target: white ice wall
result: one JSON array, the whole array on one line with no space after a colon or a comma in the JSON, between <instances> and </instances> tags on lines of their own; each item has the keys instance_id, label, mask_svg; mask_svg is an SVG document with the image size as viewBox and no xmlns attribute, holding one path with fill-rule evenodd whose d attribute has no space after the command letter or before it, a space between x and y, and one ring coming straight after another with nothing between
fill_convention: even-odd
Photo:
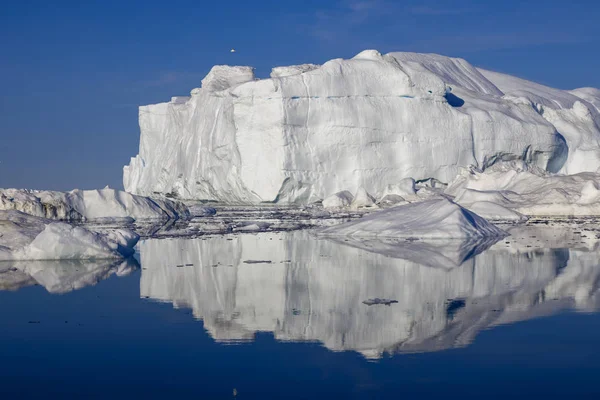
<instances>
[{"instance_id":1,"label":"white ice wall","mask_svg":"<svg viewBox=\"0 0 600 400\"><path fill-rule=\"evenodd\" d=\"M334 59L320 66L308 65L275 68L270 79L256 80L250 67L215 66L187 101L177 98L169 103L140 107L140 152L124 169L124 184L127 191L138 194L171 193L185 199L211 199L233 202L257 202L261 201L304 202L319 200L342 190L354 192L361 186L374 195L381 194L386 186L408 177L419 179L435 178L447 183L458 173L458 167L471 164L484 168L498 160L523 158L546 170L569 172L584 169L595 171L599 166L597 130L592 123L597 113L588 115L578 104L590 105L583 97L595 96L594 90L584 90L580 96L556 89L544 90L532 83L530 87L549 102L556 96L561 106L546 113L529 100L505 94L504 80L500 86L489 72L476 69L465 60L417 53L391 53L385 56L368 49L350 60ZM551 117L552 112L561 113L571 106L581 108L566 116ZM585 162L576 156L579 143L586 148ZM564 98L581 99L579 103L563 106Z\"/></svg>"}]
</instances>

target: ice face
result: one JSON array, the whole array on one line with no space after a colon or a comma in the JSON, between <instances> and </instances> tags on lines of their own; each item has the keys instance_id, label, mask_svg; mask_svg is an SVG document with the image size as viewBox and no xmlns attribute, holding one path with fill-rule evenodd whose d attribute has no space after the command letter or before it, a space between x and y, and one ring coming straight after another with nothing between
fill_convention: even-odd
<instances>
[{"instance_id":1,"label":"ice face","mask_svg":"<svg viewBox=\"0 0 600 400\"><path fill-rule=\"evenodd\" d=\"M544 170L567 172L594 171L600 166L599 125L596 91L587 88L568 92L477 69L464 60L435 55L411 53L391 53L384 55L369 49L348 60L333 59L320 66L308 65L274 68L271 79L255 80L249 67L214 67L202 88L194 90L190 99L140 107L140 151L124 169L124 186L129 192L146 195L161 193L188 199L210 199L228 202L261 202L266 201L308 203L345 191L355 194L360 188L379 199L388 186L410 177L418 181L432 178L448 183L455 177L461 166L472 165L484 169L499 161L523 160Z\"/></svg>"},{"instance_id":2,"label":"ice face","mask_svg":"<svg viewBox=\"0 0 600 400\"><path fill-rule=\"evenodd\" d=\"M596 172L600 166L600 113L598 105L600 105L600 93L599 89L587 88L577 89L569 92L552 88L507 75L489 71L479 70L482 74L503 91L505 99L520 104L527 103L535 108L543 118L553 125L565 142L567 152L560 154L554 162L558 165L550 165L550 171L571 174L583 172Z\"/></svg>"}]
</instances>

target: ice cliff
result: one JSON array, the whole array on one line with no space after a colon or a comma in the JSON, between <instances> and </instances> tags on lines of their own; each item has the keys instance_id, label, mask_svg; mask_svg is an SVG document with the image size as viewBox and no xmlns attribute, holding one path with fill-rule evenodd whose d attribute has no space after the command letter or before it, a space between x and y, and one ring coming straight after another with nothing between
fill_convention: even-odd
<instances>
[{"instance_id":1,"label":"ice cliff","mask_svg":"<svg viewBox=\"0 0 600 400\"><path fill-rule=\"evenodd\" d=\"M187 199L211 199L230 202L307 202L319 200L345 190L355 193L361 187L374 196L380 195L386 187L409 177L418 180L433 178L449 183L458 172L458 166L474 165L482 170L500 160L522 159L546 171L572 173L597 170L600 166L599 91L588 88L566 92L504 75L477 69L465 60L430 54L394 53L384 55L368 49L351 59L333 59L320 66L311 64L274 68L269 79L256 79L251 67L215 66L202 81L202 87L192 90L190 97L174 97L170 102L140 107L139 120L141 133L139 154L124 169L124 186L127 191L141 195L170 194Z\"/></svg>"}]
</instances>

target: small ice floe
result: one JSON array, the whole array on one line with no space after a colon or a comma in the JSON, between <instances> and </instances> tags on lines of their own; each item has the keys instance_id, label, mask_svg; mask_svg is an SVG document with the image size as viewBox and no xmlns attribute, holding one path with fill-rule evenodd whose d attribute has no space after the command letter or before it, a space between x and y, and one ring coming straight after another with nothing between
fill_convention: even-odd
<instances>
[{"instance_id":1,"label":"small ice floe","mask_svg":"<svg viewBox=\"0 0 600 400\"><path fill-rule=\"evenodd\" d=\"M383 305L390 306L391 304L398 303L398 301L396 300L390 299L372 298L374 299L368 299L362 302L362 303L368 305L366 306L378 305L382 304Z\"/></svg>"}]
</instances>

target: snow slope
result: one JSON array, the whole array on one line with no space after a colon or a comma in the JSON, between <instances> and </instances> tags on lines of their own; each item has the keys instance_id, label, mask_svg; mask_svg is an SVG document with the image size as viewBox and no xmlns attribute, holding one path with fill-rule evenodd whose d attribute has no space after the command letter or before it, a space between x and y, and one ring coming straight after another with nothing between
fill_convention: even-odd
<instances>
[{"instance_id":1,"label":"snow slope","mask_svg":"<svg viewBox=\"0 0 600 400\"><path fill-rule=\"evenodd\" d=\"M10 210L8 211L0 211L0 261L15 260L40 260L117 259L131 256L134 252L134 247L139 239L138 235L128 230L118 229L106 234L97 233L80 226L76 226L26 214L19 211Z\"/></svg>"},{"instance_id":2,"label":"snow slope","mask_svg":"<svg viewBox=\"0 0 600 400\"><path fill-rule=\"evenodd\" d=\"M105 188L101 190L74 190L69 192L41 191L22 189L0 189L0 210L16 210L39 217L62 220L92 220L104 218L164 219L183 218L188 216L189 212L186 206L180 202L166 199L151 199L146 197L138 196L122 191Z\"/></svg>"},{"instance_id":3,"label":"snow slope","mask_svg":"<svg viewBox=\"0 0 600 400\"><path fill-rule=\"evenodd\" d=\"M568 150L562 157L567 157L560 172L568 174L573 174L581 172L597 172L600 165L600 97L599 89L587 88L577 89L569 92L552 88L504 74L483 70L479 70L483 75L497 86L504 94L503 99L529 107L535 108L543 118L553 125L557 131L565 140Z\"/></svg>"},{"instance_id":4,"label":"snow slope","mask_svg":"<svg viewBox=\"0 0 600 400\"><path fill-rule=\"evenodd\" d=\"M306 65L274 68L270 79L257 80L249 67L215 66L203 81L202 87L192 90L190 99L176 98L170 102L140 107L139 120L141 133L139 154L124 169L124 186L127 191L140 195L169 194L186 199L210 199L228 202L309 202L321 200L344 190L354 194L360 188L378 199L388 185L394 185L406 178L421 180L433 178L443 182L450 182L462 166L473 165L483 169L500 160L522 159L551 172L595 171L599 166L596 119L597 110L590 111L590 98L596 99L596 92L584 89L570 93L533 84L526 86L537 97L535 103L516 93L504 78L475 68L465 60L428 54L394 53L384 55L368 49L349 60L335 59L320 65Z\"/></svg>"},{"instance_id":5,"label":"snow slope","mask_svg":"<svg viewBox=\"0 0 600 400\"><path fill-rule=\"evenodd\" d=\"M438 198L394 207L368 215L360 219L322 229L319 234L327 236L377 237L419 238L426 239L496 238L506 237L506 233L477 215L444 198Z\"/></svg>"}]
</instances>

